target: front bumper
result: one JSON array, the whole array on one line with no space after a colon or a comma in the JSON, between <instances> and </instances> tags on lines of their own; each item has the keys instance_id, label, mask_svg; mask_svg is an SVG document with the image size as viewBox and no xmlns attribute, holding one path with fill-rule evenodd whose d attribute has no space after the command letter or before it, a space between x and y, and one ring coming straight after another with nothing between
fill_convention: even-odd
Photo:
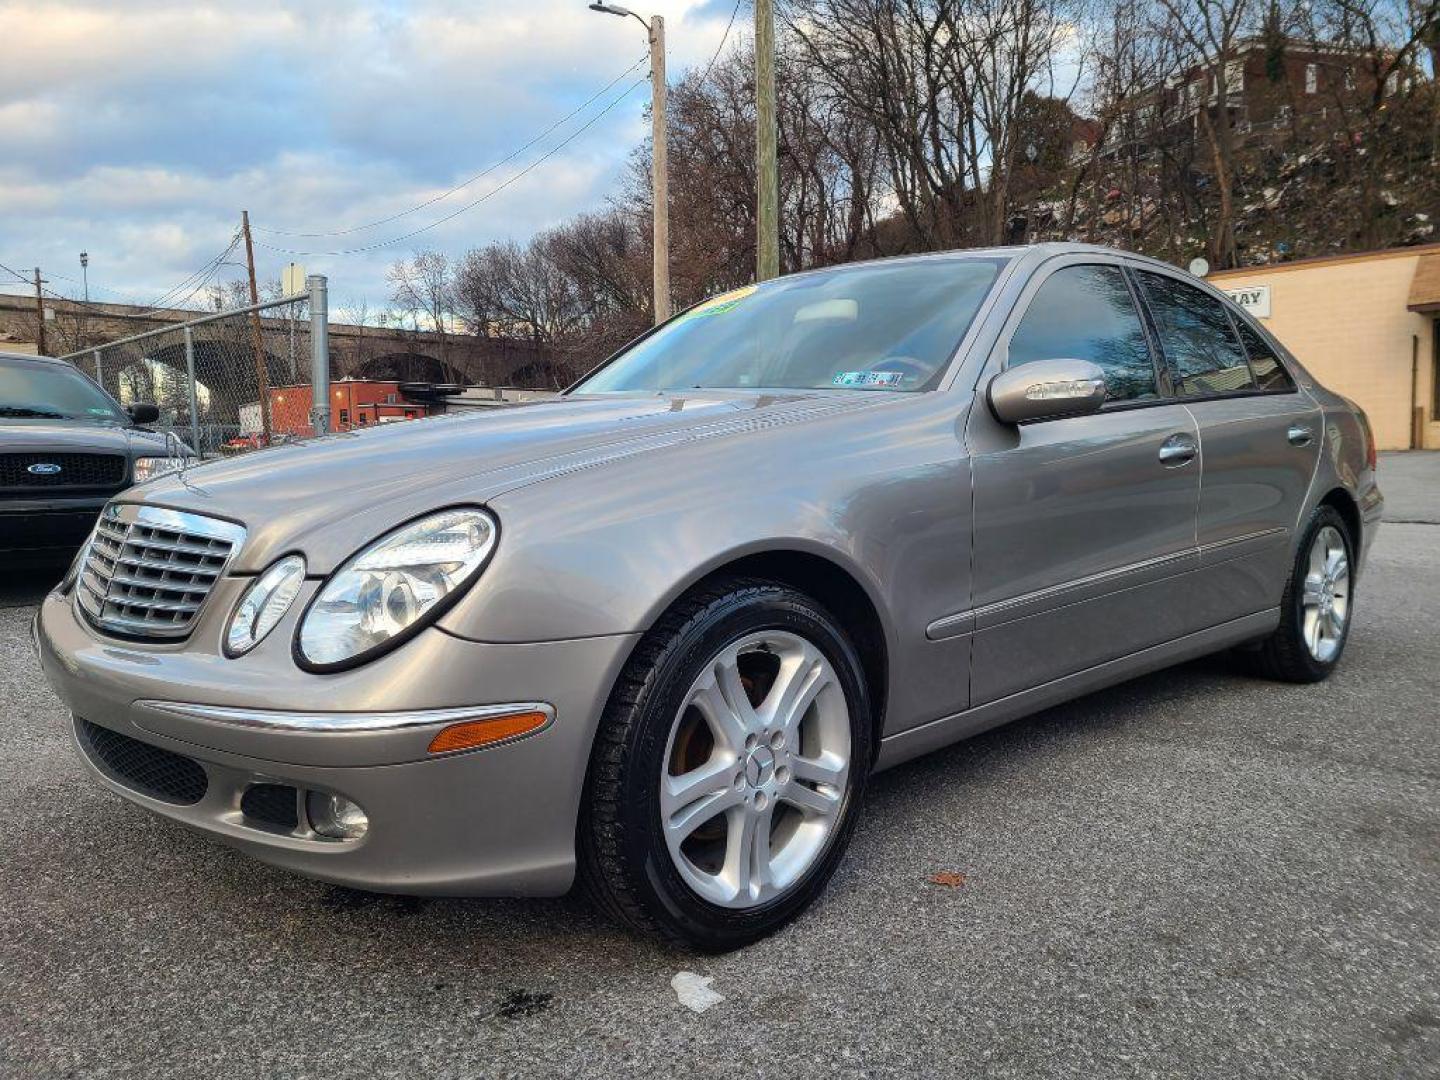
<instances>
[{"instance_id":1,"label":"front bumper","mask_svg":"<svg viewBox=\"0 0 1440 1080\"><path fill-rule=\"evenodd\" d=\"M0 552L9 557L30 555L52 557L62 553L73 555L87 537L110 496L103 495L91 497L63 497L8 499L0 503Z\"/></svg>"},{"instance_id":2,"label":"front bumper","mask_svg":"<svg viewBox=\"0 0 1440 1080\"><path fill-rule=\"evenodd\" d=\"M35 623L36 646L45 675L75 717L196 763L205 773L204 795L188 805L157 797L107 765L85 737L75 739L81 758L98 781L139 806L212 834L264 861L322 880L370 890L421 895L555 895L568 890L574 878L576 823L593 734L603 703L633 639L625 635L529 644L490 644L463 640L433 628L369 665L327 677L304 673L290 663L283 625L248 657L232 662L195 640L182 645L144 647L99 636L76 617L70 598L53 592L42 604ZM438 756L427 753L429 739L466 708L507 703L548 703L555 720L531 735L482 749ZM308 829L303 812L305 791L342 795L363 807L370 823L359 840L329 840ZM242 809L246 792L255 784L290 786L301 791L299 820L292 830L259 823ZM313 722L285 723L286 712L305 721L331 714L345 723L361 713L380 719L361 730L317 731ZM277 725L237 719L236 709L276 713Z\"/></svg>"}]
</instances>

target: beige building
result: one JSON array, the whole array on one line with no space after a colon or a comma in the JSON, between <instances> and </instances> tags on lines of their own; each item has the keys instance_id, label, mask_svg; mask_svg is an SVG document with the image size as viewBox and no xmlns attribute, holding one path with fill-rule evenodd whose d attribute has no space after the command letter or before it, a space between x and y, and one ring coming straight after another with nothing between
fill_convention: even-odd
<instances>
[{"instance_id":1,"label":"beige building","mask_svg":"<svg viewBox=\"0 0 1440 1080\"><path fill-rule=\"evenodd\" d=\"M1440 243L1425 246L1307 259L1271 266L1214 272L1206 279L1228 293L1262 322L1323 384L1357 402L1368 414L1380 449L1440 448L1440 255Z\"/></svg>"}]
</instances>

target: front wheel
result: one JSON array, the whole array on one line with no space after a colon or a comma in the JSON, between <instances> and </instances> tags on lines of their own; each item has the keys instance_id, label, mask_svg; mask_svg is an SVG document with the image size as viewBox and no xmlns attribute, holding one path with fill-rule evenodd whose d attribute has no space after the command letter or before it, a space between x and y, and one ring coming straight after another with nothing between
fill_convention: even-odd
<instances>
[{"instance_id":1,"label":"front wheel","mask_svg":"<svg viewBox=\"0 0 1440 1080\"><path fill-rule=\"evenodd\" d=\"M1305 683L1323 681L1337 666L1347 641L1354 606L1353 541L1343 517L1329 505L1316 509L1303 535L1292 572L1282 600L1280 625L1253 656L1262 674L1285 681Z\"/></svg>"},{"instance_id":2,"label":"front wheel","mask_svg":"<svg viewBox=\"0 0 1440 1080\"><path fill-rule=\"evenodd\" d=\"M794 917L818 895L838 864L852 830L871 758L871 723L862 667L843 626L809 597L781 584L739 579L695 592L666 614L636 649L606 708L592 757L580 839L582 874L602 905L633 926L706 951L722 951L756 941Z\"/></svg>"}]
</instances>

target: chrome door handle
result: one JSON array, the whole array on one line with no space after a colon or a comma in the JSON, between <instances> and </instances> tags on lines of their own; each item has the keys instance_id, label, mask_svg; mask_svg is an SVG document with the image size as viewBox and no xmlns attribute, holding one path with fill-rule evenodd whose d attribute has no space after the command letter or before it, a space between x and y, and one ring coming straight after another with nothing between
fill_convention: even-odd
<instances>
[{"instance_id":1,"label":"chrome door handle","mask_svg":"<svg viewBox=\"0 0 1440 1080\"><path fill-rule=\"evenodd\" d=\"M1310 427L1299 424L1292 424L1287 431L1288 441L1293 445L1301 447L1309 445L1313 440L1313 432Z\"/></svg>"},{"instance_id":2,"label":"chrome door handle","mask_svg":"<svg viewBox=\"0 0 1440 1080\"><path fill-rule=\"evenodd\" d=\"M1172 435L1162 445L1158 454L1160 462L1168 467L1178 467L1187 464L1198 455L1198 445L1187 435Z\"/></svg>"}]
</instances>

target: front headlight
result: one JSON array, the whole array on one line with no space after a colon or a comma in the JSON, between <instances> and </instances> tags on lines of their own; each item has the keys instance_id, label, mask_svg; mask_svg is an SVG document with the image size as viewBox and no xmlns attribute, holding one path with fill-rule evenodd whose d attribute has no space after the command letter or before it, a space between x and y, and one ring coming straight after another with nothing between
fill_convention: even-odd
<instances>
[{"instance_id":1,"label":"front headlight","mask_svg":"<svg viewBox=\"0 0 1440 1080\"><path fill-rule=\"evenodd\" d=\"M281 620L298 594L304 581L307 566L301 555L289 555L276 562L248 588L232 615L226 631L225 653L232 658L241 656L255 647Z\"/></svg>"},{"instance_id":2,"label":"front headlight","mask_svg":"<svg viewBox=\"0 0 1440 1080\"><path fill-rule=\"evenodd\" d=\"M312 671L356 665L407 639L449 607L479 574L496 545L498 526L491 514L477 508L457 508L436 513L399 528L357 554L335 572L312 601L302 618L297 641L297 658Z\"/></svg>"},{"instance_id":3,"label":"front headlight","mask_svg":"<svg viewBox=\"0 0 1440 1080\"><path fill-rule=\"evenodd\" d=\"M164 456L145 456L135 458L133 469L135 485L159 476L179 471L192 463L192 459L186 457Z\"/></svg>"}]
</instances>

